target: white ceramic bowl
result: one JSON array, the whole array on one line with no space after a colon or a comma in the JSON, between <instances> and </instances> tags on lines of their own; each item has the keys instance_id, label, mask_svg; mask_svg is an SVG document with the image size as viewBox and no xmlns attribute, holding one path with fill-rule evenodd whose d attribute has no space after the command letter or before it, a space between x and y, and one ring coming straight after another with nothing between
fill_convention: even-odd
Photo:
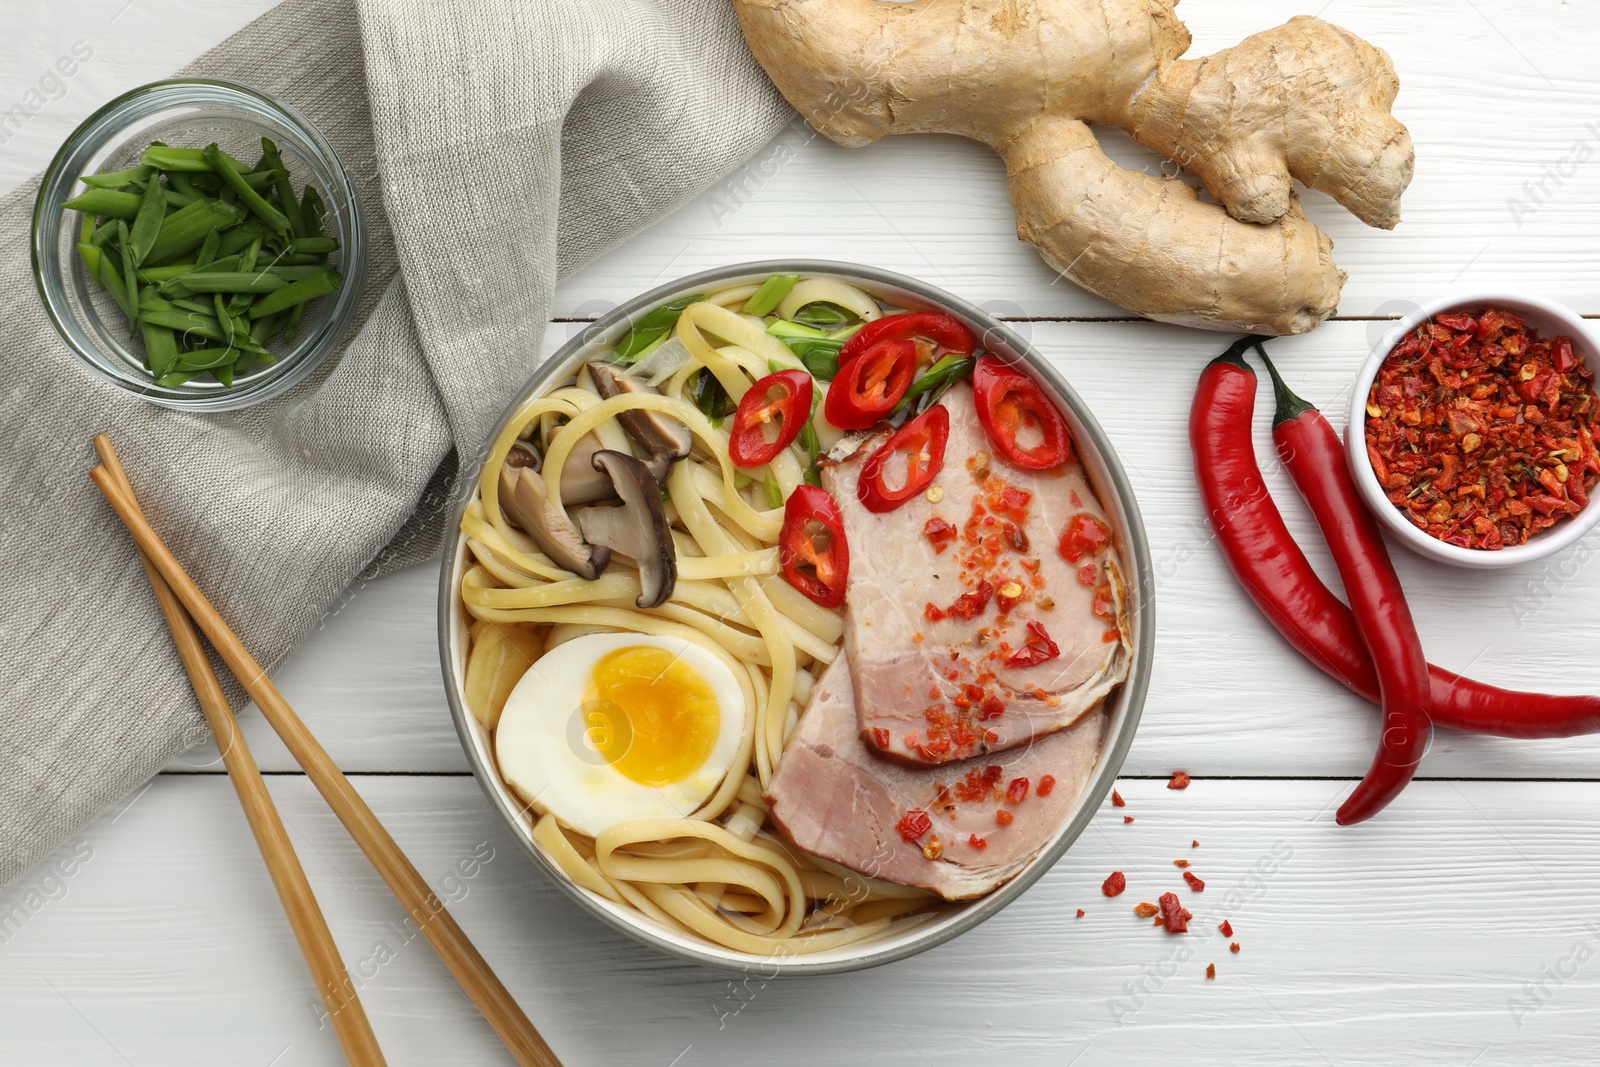
<instances>
[{"instance_id":1,"label":"white ceramic bowl","mask_svg":"<svg viewBox=\"0 0 1600 1067\"><path fill-rule=\"evenodd\" d=\"M776 273L834 276L903 308L944 310L965 321L987 350L1022 363L1059 405L1071 430L1074 448L1114 527L1127 579L1134 657L1126 681L1105 701L1110 717L1098 762L1072 813L1041 852L1010 881L977 900L942 907L926 918L895 924L879 938L817 954L761 956L735 951L663 926L634 909L621 907L571 882L533 842L531 814L499 776L490 735L467 709L462 689L469 620L458 592L468 550L459 535L445 553L441 575L438 623L446 696L465 752L490 803L547 878L586 911L641 942L693 962L766 977L782 974L819 974L857 970L913 955L970 929L1001 910L1044 874L1079 836L1110 791L1133 738L1148 687L1154 647L1154 580L1150 551L1131 484L1110 443L1076 393L1044 356L1008 327L953 295L913 279L865 266L820 261L775 261L734 265L679 280L633 298L598 320L542 365L517 397L510 397L502 425L526 398L570 378L585 360L615 344L637 318L668 300L714 287L759 280ZM456 529L471 497L484 456L482 452L463 461L456 484L460 492L453 512Z\"/></svg>"},{"instance_id":2,"label":"white ceramic bowl","mask_svg":"<svg viewBox=\"0 0 1600 1067\"><path fill-rule=\"evenodd\" d=\"M1587 323L1569 308L1548 299L1524 293L1469 291L1449 295L1413 309L1384 334L1367 358L1355 380L1346 430L1346 449L1353 478L1362 497L1381 524L1410 549L1430 559L1466 568L1489 569L1509 567L1544 558L1573 544L1600 522L1600 507L1592 501L1580 513L1530 537L1525 544L1494 550L1465 548L1444 543L1416 527L1387 499L1367 456L1365 444L1365 406L1376 374L1392 349L1412 330L1437 314L1458 311L1476 313L1490 306L1520 315L1546 339L1567 335L1590 369L1600 368L1600 349Z\"/></svg>"}]
</instances>

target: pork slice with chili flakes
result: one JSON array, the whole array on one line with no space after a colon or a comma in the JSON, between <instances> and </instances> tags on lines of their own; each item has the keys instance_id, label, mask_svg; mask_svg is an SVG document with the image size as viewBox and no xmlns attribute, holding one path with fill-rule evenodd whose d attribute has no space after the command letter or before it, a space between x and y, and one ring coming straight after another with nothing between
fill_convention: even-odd
<instances>
[{"instance_id":1,"label":"pork slice with chili flakes","mask_svg":"<svg viewBox=\"0 0 1600 1067\"><path fill-rule=\"evenodd\" d=\"M882 431L845 440L823 464L822 483L839 504L852 553L846 597L845 647L850 661L862 739L891 758L918 765L937 765L1009 750L1074 723L1125 679L1131 659L1123 579L1109 522L1076 458L1050 472L1023 470L993 454L974 410L972 390L962 383L944 397L951 424L943 467L929 488L890 513L870 513L856 497L861 466L885 437Z\"/></svg>"},{"instance_id":2,"label":"pork slice with chili flakes","mask_svg":"<svg viewBox=\"0 0 1600 1067\"><path fill-rule=\"evenodd\" d=\"M1103 711L1083 716L1071 727L1054 732L1033 745L996 756L931 767L915 767L882 758L860 740L848 664L842 656L825 671L796 730L786 746L765 796L773 821L796 847L872 878L924 889L952 901L986 894L1018 873L1066 824L1097 761L1106 719ZM1031 786L1019 801L1013 784L1025 779ZM1051 786L1042 792L1037 785L1049 775Z\"/></svg>"}]
</instances>

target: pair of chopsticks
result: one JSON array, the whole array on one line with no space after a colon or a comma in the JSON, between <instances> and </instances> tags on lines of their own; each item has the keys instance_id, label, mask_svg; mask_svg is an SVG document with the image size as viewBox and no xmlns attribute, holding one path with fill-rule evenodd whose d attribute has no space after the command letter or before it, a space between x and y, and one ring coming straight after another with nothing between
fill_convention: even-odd
<instances>
[{"instance_id":1,"label":"pair of chopsticks","mask_svg":"<svg viewBox=\"0 0 1600 1067\"><path fill-rule=\"evenodd\" d=\"M146 520L109 439L102 433L93 442L102 462L89 475L130 532L192 684L347 1061L353 1065L383 1065L383 1055L291 843L194 629L199 627L460 984L520 1065L527 1067L561 1067L558 1059L407 857Z\"/></svg>"}]
</instances>

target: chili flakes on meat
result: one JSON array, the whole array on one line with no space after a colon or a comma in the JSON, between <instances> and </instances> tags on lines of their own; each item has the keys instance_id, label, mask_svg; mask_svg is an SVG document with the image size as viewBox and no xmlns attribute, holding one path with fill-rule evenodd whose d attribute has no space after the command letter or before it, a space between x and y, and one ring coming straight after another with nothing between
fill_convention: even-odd
<instances>
[{"instance_id":1,"label":"chili flakes on meat","mask_svg":"<svg viewBox=\"0 0 1600 1067\"><path fill-rule=\"evenodd\" d=\"M1418 528L1446 543L1468 548L1492 550L1525 543L1529 537L1582 510L1600 476L1600 456L1593 440L1600 431L1600 410L1592 384L1593 374L1568 336L1544 339L1519 316L1491 308L1477 314L1439 314L1402 339L1387 356L1370 390L1366 406L1365 439L1370 463L1389 500Z\"/></svg>"}]
</instances>

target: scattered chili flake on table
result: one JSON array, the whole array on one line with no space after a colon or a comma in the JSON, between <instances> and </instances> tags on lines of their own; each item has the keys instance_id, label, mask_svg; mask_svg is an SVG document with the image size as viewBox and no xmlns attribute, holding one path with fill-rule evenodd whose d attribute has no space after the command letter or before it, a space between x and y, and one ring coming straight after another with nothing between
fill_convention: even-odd
<instances>
[{"instance_id":1,"label":"scattered chili flake on table","mask_svg":"<svg viewBox=\"0 0 1600 1067\"><path fill-rule=\"evenodd\" d=\"M1180 868L1186 868L1190 866L1190 861L1183 859L1175 859L1173 862L1174 866Z\"/></svg>"},{"instance_id":2,"label":"scattered chili flake on table","mask_svg":"<svg viewBox=\"0 0 1600 1067\"><path fill-rule=\"evenodd\" d=\"M1238 953L1240 950L1240 946L1238 942L1230 942L1230 953Z\"/></svg>"},{"instance_id":3,"label":"scattered chili flake on table","mask_svg":"<svg viewBox=\"0 0 1600 1067\"><path fill-rule=\"evenodd\" d=\"M1124 824L1132 824L1136 819L1132 816L1124 816L1123 819Z\"/></svg>"},{"instance_id":4,"label":"scattered chili flake on table","mask_svg":"<svg viewBox=\"0 0 1600 1067\"><path fill-rule=\"evenodd\" d=\"M1600 432L1600 411L1592 384L1593 374L1566 335L1546 341L1519 316L1490 308L1478 314L1439 314L1402 339L1385 359L1370 390L1366 407L1365 434L1368 459L1389 500L1416 526L1441 541L1461 547L1492 550L1525 543L1530 536L1583 509L1600 475L1600 456L1593 441Z\"/></svg>"},{"instance_id":5,"label":"scattered chili flake on table","mask_svg":"<svg viewBox=\"0 0 1600 1067\"><path fill-rule=\"evenodd\" d=\"M1125 891L1126 885L1125 875L1119 871L1113 871L1102 884L1102 892L1107 897L1115 897Z\"/></svg>"},{"instance_id":6,"label":"scattered chili flake on table","mask_svg":"<svg viewBox=\"0 0 1600 1067\"><path fill-rule=\"evenodd\" d=\"M1191 841L1191 848L1198 848L1200 844L1197 839Z\"/></svg>"},{"instance_id":7,"label":"scattered chili flake on table","mask_svg":"<svg viewBox=\"0 0 1600 1067\"><path fill-rule=\"evenodd\" d=\"M1191 781L1189 776L1184 771L1176 771L1172 776L1167 785L1167 789L1180 790L1187 788Z\"/></svg>"},{"instance_id":8,"label":"scattered chili flake on table","mask_svg":"<svg viewBox=\"0 0 1600 1067\"><path fill-rule=\"evenodd\" d=\"M1187 884L1196 892L1200 892L1204 890L1205 882L1190 871L1184 870L1183 877Z\"/></svg>"},{"instance_id":9,"label":"scattered chili flake on table","mask_svg":"<svg viewBox=\"0 0 1600 1067\"><path fill-rule=\"evenodd\" d=\"M1134 913L1141 918L1151 918L1157 915L1159 908L1155 904L1147 902L1142 902L1134 907Z\"/></svg>"},{"instance_id":10,"label":"scattered chili flake on table","mask_svg":"<svg viewBox=\"0 0 1600 1067\"><path fill-rule=\"evenodd\" d=\"M1218 926L1218 930L1226 937L1233 937L1233 929L1229 920L1225 920Z\"/></svg>"},{"instance_id":11,"label":"scattered chili flake on table","mask_svg":"<svg viewBox=\"0 0 1600 1067\"><path fill-rule=\"evenodd\" d=\"M1076 910L1076 917L1080 919L1084 917L1086 913L1084 909L1080 908Z\"/></svg>"},{"instance_id":12,"label":"scattered chili flake on table","mask_svg":"<svg viewBox=\"0 0 1600 1067\"><path fill-rule=\"evenodd\" d=\"M1162 916L1162 921L1168 933L1187 933L1187 921L1193 917L1191 913L1181 905L1175 893L1169 892L1163 894L1158 898Z\"/></svg>"},{"instance_id":13,"label":"scattered chili flake on table","mask_svg":"<svg viewBox=\"0 0 1600 1067\"><path fill-rule=\"evenodd\" d=\"M1214 963L1208 963L1206 971L1206 976L1207 980L1214 980L1216 976L1216 967Z\"/></svg>"},{"instance_id":14,"label":"scattered chili flake on table","mask_svg":"<svg viewBox=\"0 0 1600 1067\"><path fill-rule=\"evenodd\" d=\"M1125 807L1126 803L1117 790L1113 789L1111 796L1113 806L1118 807Z\"/></svg>"}]
</instances>

